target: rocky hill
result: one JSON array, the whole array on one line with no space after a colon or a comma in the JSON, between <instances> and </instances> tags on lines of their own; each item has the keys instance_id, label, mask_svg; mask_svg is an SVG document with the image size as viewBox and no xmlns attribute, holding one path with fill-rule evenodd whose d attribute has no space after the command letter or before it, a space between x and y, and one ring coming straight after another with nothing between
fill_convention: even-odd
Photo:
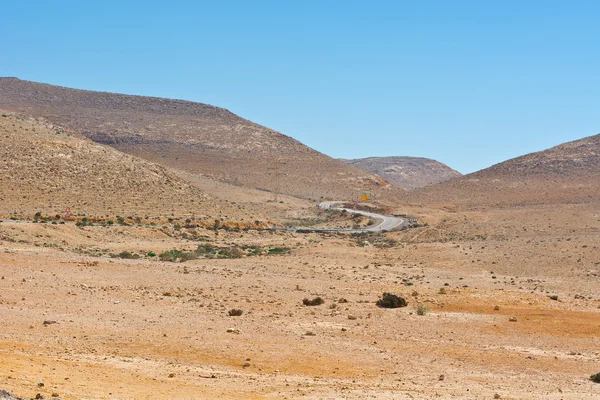
<instances>
[{"instance_id":1,"label":"rocky hill","mask_svg":"<svg viewBox=\"0 0 600 400\"><path fill-rule=\"evenodd\" d=\"M190 217L211 220L221 217L237 221L253 221L255 216L237 206L211 198L200 190L160 166L120 152L108 146L95 143L88 139L31 117L24 118L5 111L0 111L0 219L15 214L30 216L38 212L48 216L63 215L67 207L71 207L72 213L114 218L118 215L122 216L151 217Z\"/></svg>"},{"instance_id":2,"label":"rocky hill","mask_svg":"<svg viewBox=\"0 0 600 400\"><path fill-rule=\"evenodd\" d=\"M595 202L600 201L600 134L563 144L546 150L529 154L503 162L486 169L409 193L406 197L407 201L415 203L451 203L459 205L496 205L500 206L509 205L548 204Z\"/></svg>"},{"instance_id":3,"label":"rocky hill","mask_svg":"<svg viewBox=\"0 0 600 400\"><path fill-rule=\"evenodd\" d=\"M398 157L373 157L357 159L343 160L348 164L377 175L385 179L393 185L406 189L414 189L441 182L461 176L461 174L444 164L434 160L426 158L396 156Z\"/></svg>"},{"instance_id":4,"label":"rocky hill","mask_svg":"<svg viewBox=\"0 0 600 400\"><path fill-rule=\"evenodd\" d=\"M0 108L35 117L41 117L52 123L81 134L98 143L106 144L126 153L169 167L239 185L309 198L329 197L342 198L389 186L385 180L322 154L285 135L242 118L224 109L205 104L176 100L79 90L25 81L14 78L0 78Z\"/></svg>"}]
</instances>

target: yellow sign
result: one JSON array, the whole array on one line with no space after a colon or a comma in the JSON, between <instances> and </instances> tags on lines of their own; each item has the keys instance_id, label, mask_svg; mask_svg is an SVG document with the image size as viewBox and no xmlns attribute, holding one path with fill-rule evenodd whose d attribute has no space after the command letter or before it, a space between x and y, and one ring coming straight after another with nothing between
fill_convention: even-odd
<instances>
[{"instance_id":1,"label":"yellow sign","mask_svg":"<svg viewBox=\"0 0 600 400\"><path fill-rule=\"evenodd\" d=\"M361 200L363 201L367 201L369 199L368 195L362 195Z\"/></svg>"}]
</instances>

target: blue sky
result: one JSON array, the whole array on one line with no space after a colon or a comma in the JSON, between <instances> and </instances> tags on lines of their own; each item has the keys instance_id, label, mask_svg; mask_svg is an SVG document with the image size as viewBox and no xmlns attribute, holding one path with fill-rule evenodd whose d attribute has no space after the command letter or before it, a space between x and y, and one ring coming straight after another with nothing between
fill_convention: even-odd
<instances>
[{"instance_id":1,"label":"blue sky","mask_svg":"<svg viewBox=\"0 0 600 400\"><path fill-rule=\"evenodd\" d=\"M221 106L251 120L281 131L330 156L350 158L396 155L422 156L437 159L466 174L519 155L600 133L600 2L594 1L349 1L308 0L288 1L100 1L29 1L6 2L2 4L0 75L77 88L185 99Z\"/></svg>"}]
</instances>

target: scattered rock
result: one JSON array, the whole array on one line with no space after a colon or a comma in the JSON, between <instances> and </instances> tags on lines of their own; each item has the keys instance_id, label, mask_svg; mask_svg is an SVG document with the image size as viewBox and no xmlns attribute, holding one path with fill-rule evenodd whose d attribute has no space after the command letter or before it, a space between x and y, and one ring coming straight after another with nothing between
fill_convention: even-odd
<instances>
[{"instance_id":1,"label":"scattered rock","mask_svg":"<svg viewBox=\"0 0 600 400\"><path fill-rule=\"evenodd\" d=\"M244 361L243 367L246 368L250 367L251 365L251 363L246 361L245 363Z\"/></svg>"},{"instance_id":2,"label":"scattered rock","mask_svg":"<svg viewBox=\"0 0 600 400\"><path fill-rule=\"evenodd\" d=\"M494 311L499 311L500 309L500 308L497 304L494 308Z\"/></svg>"},{"instance_id":3,"label":"scattered rock","mask_svg":"<svg viewBox=\"0 0 600 400\"><path fill-rule=\"evenodd\" d=\"M383 293L382 298L377 301L376 304L378 307L385 308L394 308L405 307L408 305L407 301L403 298L393 294L385 292L387 293Z\"/></svg>"},{"instance_id":4,"label":"scattered rock","mask_svg":"<svg viewBox=\"0 0 600 400\"><path fill-rule=\"evenodd\" d=\"M241 330L240 330L236 328L228 328L227 331L227 333L240 334L241 334Z\"/></svg>"},{"instance_id":5,"label":"scattered rock","mask_svg":"<svg viewBox=\"0 0 600 400\"><path fill-rule=\"evenodd\" d=\"M340 298L339 300L338 298L338 303L348 303L348 300L344 298Z\"/></svg>"},{"instance_id":6,"label":"scattered rock","mask_svg":"<svg viewBox=\"0 0 600 400\"><path fill-rule=\"evenodd\" d=\"M354 315L349 314L347 317L349 320L355 320L358 318Z\"/></svg>"},{"instance_id":7,"label":"scattered rock","mask_svg":"<svg viewBox=\"0 0 600 400\"><path fill-rule=\"evenodd\" d=\"M170 378L174 378L175 376L175 374L173 373L171 373L167 376Z\"/></svg>"},{"instance_id":8,"label":"scattered rock","mask_svg":"<svg viewBox=\"0 0 600 400\"><path fill-rule=\"evenodd\" d=\"M501 395L496 393L495 395L494 393L494 399L500 399L501 397Z\"/></svg>"},{"instance_id":9,"label":"scattered rock","mask_svg":"<svg viewBox=\"0 0 600 400\"><path fill-rule=\"evenodd\" d=\"M441 374L438 379L440 381L444 381L445 377L445 375Z\"/></svg>"},{"instance_id":10,"label":"scattered rock","mask_svg":"<svg viewBox=\"0 0 600 400\"><path fill-rule=\"evenodd\" d=\"M509 322L516 322L518 321L517 317L513 316L509 318Z\"/></svg>"},{"instance_id":11,"label":"scattered rock","mask_svg":"<svg viewBox=\"0 0 600 400\"><path fill-rule=\"evenodd\" d=\"M316 336L316 334L315 333L311 331L308 331L303 335L308 336Z\"/></svg>"},{"instance_id":12,"label":"scattered rock","mask_svg":"<svg viewBox=\"0 0 600 400\"><path fill-rule=\"evenodd\" d=\"M232 309L228 311L228 315L231 316L241 316L243 314L243 310L239 309Z\"/></svg>"},{"instance_id":13,"label":"scattered rock","mask_svg":"<svg viewBox=\"0 0 600 400\"><path fill-rule=\"evenodd\" d=\"M51 320L44 320L43 323L44 326L52 325L53 324L57 324L57 321Z\"/></svg>"},{"instance_id":14,"label":"scattered rock","mask_svg":"<svg viewBox=\"0 0 600 400\"><path fill-rule=\"evenodd\" d=\"M316 306L324 304L324 300L320 297L313 298L315 299L310 300L307 298L303 299L302 301L303 305L308 306Z\"/></svg>"}]
</instances>

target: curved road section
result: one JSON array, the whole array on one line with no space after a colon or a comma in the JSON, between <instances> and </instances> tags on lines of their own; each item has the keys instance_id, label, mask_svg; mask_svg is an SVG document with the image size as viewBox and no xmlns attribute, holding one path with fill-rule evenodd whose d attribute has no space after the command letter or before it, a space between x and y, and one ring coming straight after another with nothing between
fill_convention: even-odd
<instances>
[{"instance_id":1,"label":"curved road section","mask_svg":"<svg viewBox=\"0 0 600 400\"><path fill-rule=\"evenodd\" d=\"M358 210L340 207L337 206L345 202L339 201L326 201L319 203L319 208L327 210L329 209L334 210L345 211L366 216L375 219L377 222L373 225L359 229L313 229L316 231L330 231L354 233L371 232L378 232L389 231L402 228L403 227L408 226L408 221L402 218Z\"/></svg>"}]
</instances>

